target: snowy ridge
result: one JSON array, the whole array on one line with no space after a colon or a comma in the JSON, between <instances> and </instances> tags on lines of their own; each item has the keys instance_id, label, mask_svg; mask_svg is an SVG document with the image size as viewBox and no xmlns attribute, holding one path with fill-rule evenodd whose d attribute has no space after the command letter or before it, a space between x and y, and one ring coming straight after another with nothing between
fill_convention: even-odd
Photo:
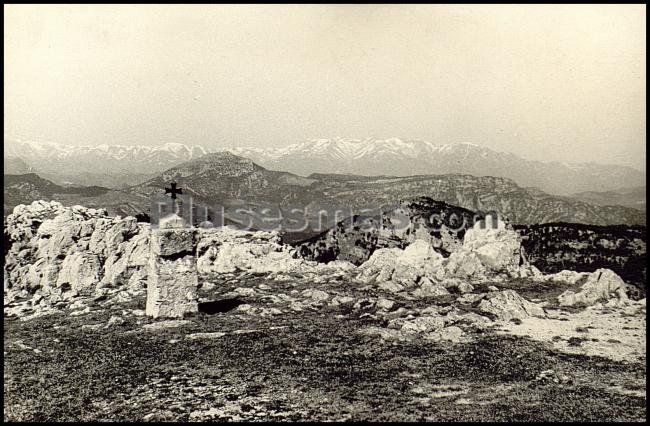
<instances>
[{"instance_id":1,"label":"snowy ridge","mask_svg":"<svg viewBox=\"0 0 650 426\"><path fill-rule=\"evenodd\" d=\"M445 152L451 151L454 145L450 144L436 145L430 142L402 140L398 138L378 139L374 138L358 139L337 137L330 139L313 139L279 148L269 148L265 149L249 147L239 147L227 149L236 154L244 156L254 154L261 155L268 159L275 159L300 153L311 156L327 155L329 157L344 160L358 159L367 156L380 156L384 154L397 154L407 157L414 158L424 150L435 152ZM460 145L471 145L477 148L477 145L461 143Z\"/></svg>"},{"instance_id":2,"label":"snowy ridge","mask_svg":"<svg viewBox=\"0 0 650 426\"><path fill-rule=\"evenodd\" d=\"M67 145L54 142L40 142L28 141L13 139L15 140L5 140L5 156L27 157L31 156L44 157L55 159L63 159L88 155L106 156L117 160L124 159L128 157L135 158L142 156L158 155L162 153L183 158L185 160L198 157L207 153L206 149L200 146L191 146L179 143L166 143L160 146L126 145L111 145L103 144L95 146L84 145L80 146Z\"/></svg>"},{"instance_id":3,"label":"snowy ridge","mask_svg":"<svg viewBox=\"0 0 650 426\"><path fill-rule=\"evenodd\" d=\"M595 190L613 190L618 188L642 185L645 181L645 174L630 167L589 163L566 164L555 161L531 161L509 153L499 152L473 143L437 144L429 141L407 140L396 138L379 139L375 138L360 139L336 137L329 139L313 139L279 148L266 149L241 147L227 149L232 153L249 158L262 166L275 170L287 171L304 176L314 173L332 173L364 175L368 176L383 175L405 176L446 173L460 173L478 176L494 176L512 179L522 186L538 187L549 193L565 195L576 192Z\"/></svg>"},{"instance_id":4,"label":"snowy ridge","mask_svg":"<svg viewBox=\"0 0 650 426\"><path fill-rule=\"evenodd\" d=\"M336 137L313 139L277 148L239 147L222 149L249 159L265 168L307 176L313 173L329 174L333 173L371 176L382 175L403 176L458 173L476 176L491 176L508 178L525 187L537 187L548 193L562 195L590 191L603 191L645 185L645 173L629 167L589 163L571 164L527 160L513 154L495 151L472 143L438 144L429 141L407 140L396 138L379 139L372 137L363 139ZM169 143L159 146L123 145L73 146L49 142L5 140L5 157L18 157L35 169L47 174L54 180L63 175L71 182L77 174L96 175L125 175L124 183L133 182L128 175L152 175L184 162L221 149L178 143Z\"/></svg>"}]
</instances>

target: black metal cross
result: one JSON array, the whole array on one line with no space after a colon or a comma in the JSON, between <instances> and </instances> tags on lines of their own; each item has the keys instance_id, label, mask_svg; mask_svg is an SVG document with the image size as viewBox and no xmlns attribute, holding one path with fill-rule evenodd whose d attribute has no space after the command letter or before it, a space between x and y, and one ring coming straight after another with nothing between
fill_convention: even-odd
<instances>
[{"instance_id":1,"label":"black metal cross","mask_svg":"<svg viewBox=\"0 0 650 426\"><path fill-rule=\"evenodd\" d=\"M171 182L170 184L171 188L165 188L165 194L171 193L171 197L174 201L177 197L176 194L182 194L182 188L177 188L177 183L175 182Z\"/></svg>"}]
</instances>

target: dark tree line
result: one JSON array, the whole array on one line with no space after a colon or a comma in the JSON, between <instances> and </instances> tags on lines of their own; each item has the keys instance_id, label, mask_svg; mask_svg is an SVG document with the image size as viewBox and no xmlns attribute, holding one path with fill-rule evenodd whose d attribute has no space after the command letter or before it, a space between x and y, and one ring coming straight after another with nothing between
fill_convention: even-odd
<instances>
[{"instance_id":1,"label":"dark tree line","mask_svg":"<svg viewBox=\"0 0 650 426\"><path fill-rule=\"evenodd\" d=\"M566 268L582 272L591 272L600 268L607 268L613 270L627 282L634 284L640 288L645 290L646 272L646 228L642 226L603 226L563 223L551 223L535 225L518 225L514 227L524 238L522 243L530 261L544 273L554 273Z\"/></svg>"}]
</instances>

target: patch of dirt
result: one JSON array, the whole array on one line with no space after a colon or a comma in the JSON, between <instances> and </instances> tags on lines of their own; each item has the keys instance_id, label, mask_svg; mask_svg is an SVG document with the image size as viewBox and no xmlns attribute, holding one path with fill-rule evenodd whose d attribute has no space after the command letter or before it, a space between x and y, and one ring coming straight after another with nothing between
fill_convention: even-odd
<instances>
[{"instance_id":1,"label":"patch of dirt","mask_svg":"<svg viewBox=\"0 0 650 426\"><path fill-rule=\"evenodd\" d=\"M617 361L636 362L646 362L646 322L645 311L632 316L624 310L596 309L584 309L578 312L548 311L550 318L539 318L533 317L524 319L520 324L503 324L498 328L499 332L528 337L537 341L551 343L554 349L564 353L581 354L591 356L598 356Z\"/></svg>"}]
</instances>

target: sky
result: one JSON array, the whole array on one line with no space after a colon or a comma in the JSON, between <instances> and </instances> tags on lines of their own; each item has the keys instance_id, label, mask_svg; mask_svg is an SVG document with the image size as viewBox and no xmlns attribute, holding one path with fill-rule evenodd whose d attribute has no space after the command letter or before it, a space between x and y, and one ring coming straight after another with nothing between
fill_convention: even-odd
<instances>
[{"instance_id":1,"label":"sky","mask_svg":"<svg viewBox=\"0 0 650 426\"><path fill-rule=\"evenodd\" d=\"M278 147L314 138L403 138L445 143L469 142L536 160L623 164L645 171L646 111L646 39L645 5L380 5L4 5L4 137L78 145L121 144L156 145L175 142L213 147L253 146Z\"/></svg>"}]
</instances>

